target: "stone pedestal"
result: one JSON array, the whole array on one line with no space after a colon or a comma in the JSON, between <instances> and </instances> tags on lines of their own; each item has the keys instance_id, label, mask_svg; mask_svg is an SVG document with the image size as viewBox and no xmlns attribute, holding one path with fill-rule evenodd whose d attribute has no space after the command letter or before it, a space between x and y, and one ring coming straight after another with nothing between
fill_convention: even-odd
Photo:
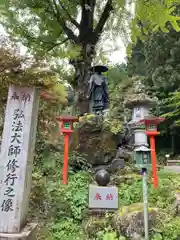
<instances>
[{"instance_id":1,"label":"stone pedestal","mask_svg":"<svg viewBox=\"0 0 180 240\"><path fill-rule=\"evenodd\" d=\"M37 224L32 223L30 224L29 224L18 233L0 233L0 240L35 240L37 239L36 235L37 229Z\"/></svg>"},{"instance_id":2,"label":"stone pedestal","mask_svg":"<svg viewBox=\"0 0 180 240\"><path fill-rule=\"evenodd\" d=\"M37 122L38 111L39 95L37 89L30 87L21 87L12 85L9 88L8 98L5 117L3 134L0 157L0 239L27 239L28 235L24 236L27 230L21 230L26 225L27 221L28 209L31 186L31 181L33 164L35 143Z\"/></svg>"}]
</instances>

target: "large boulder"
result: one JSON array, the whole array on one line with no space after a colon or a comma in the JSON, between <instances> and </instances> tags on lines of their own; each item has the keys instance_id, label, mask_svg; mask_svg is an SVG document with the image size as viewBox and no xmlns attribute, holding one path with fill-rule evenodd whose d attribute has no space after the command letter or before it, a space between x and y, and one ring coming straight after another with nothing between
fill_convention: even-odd
<instances>
[{"instance_id":1,"label":"large boulder","mask_svg":"<svg viewBox=\"0 0 180 240\"><path fill-rule=\"evenodd\" d=\"M180 215L180 191L177 191L176 194L176 204L175 202L176 206L176 213L179 217Z\"/></svg>"},{"instance_id":2,"label":"large boulder","mask_svg":"<svg viewBox=\"0 0 180 240\"><path fill-rule=\"evenodd\" d=\"M101 165L107 164L107 165L112 162L116 155L116 139L115 137L111 132L104 129L103 124L103 120L100 116L89 115L81 117L79 122L78 127L74 132L74 139L78 136L79 136L77 140L78 141L73 141L73 144L76 144L73 148L77 150L78 152L82 153L86 153L87 157L89 163L96 166Z\"/></svg>"},{"instance_id":3,"label":"large boulder","mask_svg":"<svg viewBox=\"0 0 180 240\"><path fill-rule=\"evenodd\" d=\"M119 159L123 159L127 161L128 161L133 158L132 157L133 150L131 149L126 148L128 147L122 147L118 149L116 154L116 158Z\"/></svg>"},{"instance_id":4,"label":"large boulder","mask_svg":"<svg viewBox=\"0 0 180 240\"><path fill-rule=\"evenodd\" d=\"M144 229L144 218L143 207L143 203L136 203L128 206L122 207L119 211L118 209L117 213L114 218L113 223L115 229L119 235L122 235L131 239L143 239ZM151 229L156 219L157 213L157 209L153 208L149 208L149 229Z\"/></svg>"},{"instance_id":5,"label":"large boulder","mask_svg":"<svg viewBox=\"0 0 180 240\"><path fill-rule=\"evenodd\" d=\"M175 193L175 199L174 203L171 208L171 210L170 210L173 215L176 216L180 216L180 192L178 189Z\"/></svg>"}]
</instances>

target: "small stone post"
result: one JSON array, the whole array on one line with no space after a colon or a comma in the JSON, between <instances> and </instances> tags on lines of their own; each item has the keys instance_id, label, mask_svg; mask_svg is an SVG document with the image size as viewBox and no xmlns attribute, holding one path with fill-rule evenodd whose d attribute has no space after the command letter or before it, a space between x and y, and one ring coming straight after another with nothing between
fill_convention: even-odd
<instances>
[{"instance_id":1,"label":"small stone post","mask_svg":"<svg viewBox=\"0 0 180 240\"><path fill-rule=\"evenodd\" d=\"M35 143L37 123L39 96L38 90L34 87L22 87L11 85L9 88L4 125L4 127L0 157L0 240L17 240L21 239L26 240L35 240L36 238L35 234L36 224L27 224L28 207L31 188L31 182L33 163Z\"/></svg>"}]
</instances>

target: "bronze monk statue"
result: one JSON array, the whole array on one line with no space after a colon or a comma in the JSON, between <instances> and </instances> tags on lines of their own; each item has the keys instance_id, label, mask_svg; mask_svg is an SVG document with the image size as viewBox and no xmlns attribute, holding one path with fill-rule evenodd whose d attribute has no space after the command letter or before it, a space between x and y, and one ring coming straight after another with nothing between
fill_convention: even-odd
<instances>
[{"instance_id":1,"label":"bronze monk statue","mask_svg":"<svg viewBox=\"0 0 180 240\"><path fill-rule=\"evenodd\" d=\"M104 66L94 66L96 67L92 67L91 70L92 74L89 81L88 98L90 101L90 112L96 113L101 112L106 109L108 108L108 98L107 83L107 79L103 74L102 76L102 72L104 72L108 71L108 68Z\"/></svg>"}]
</instances>

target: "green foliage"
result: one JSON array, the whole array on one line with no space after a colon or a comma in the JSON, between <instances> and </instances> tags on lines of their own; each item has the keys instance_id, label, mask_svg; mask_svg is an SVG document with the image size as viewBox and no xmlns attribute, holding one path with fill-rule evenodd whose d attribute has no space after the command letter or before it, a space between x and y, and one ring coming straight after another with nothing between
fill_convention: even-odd
<instances>
[{"instance_id":1,"label":"green foliage","mask_svg":"<svg viewBox=\"0 0 180 240\"><path fill-rule=\"evenodd\" d=\"M0 127L1 127L0 131L2 132L3 123L5 106L7 100L8 88L10 84L14 84L20 86L33 86L38 87L42 94L42 91L51 95L53 99L53 101L45 99L40 99L39 111L38 118L38 125L36 147L35 161L35 165L40 164L42 159L44 155L45 149L48 154L49 150L50 150L46 143L51 137L53 133L57 134L58 130L57 132L56 118L59 113L61 108L67 104L66 96L66 92L62 82L59 79L59 75L53 72L46 63L45 59L37 59L33 57L22 57L19 53L19 47L14 43L5 38L1 38L0 57L0 82L1 86L0 93L1 96L0 101L0 112L1 120ZM53 141L55 141L55 137L53 135Z\"/></svg>"},{"instance_id":2,"label":"green foliage","mask_svg":"<svg viewBox=\"0 0 180 240\"><path fill-rule=\"evenodd\" d=\"M83 155L76 151L74 151L70 153L69 156L69 163L70 167L72 170L73 171L85 170L86 171L90 170L91 166L88 162L86 156L87 155Z\"/></svg>"},{"instance_id":3,"label":"green foliage","mask_svg":"<svg viewBox=\"0 0 180 240\"><path fill-rule=\"evenodd\" d=\"M79 225L72 219L66 219L66 220L55 223L53 225L50 229L50 236L46 239L49 240L62 240L60 239L67 240L81 240L85 237L83 232Z\"/></svg>"},{"instance_id":4,"label":"green foliage","mask_svg":"<svg viewBox=\"0 0 180 240\"><path fill-rule=\"evenodd\" d=\"M162 2L151 0L147 1L143 0L133 1L128 2L123 0L92 1L88 4L84 2L71 0L72 1L36 0L9 0L5 1L1 0L2 16L0 20L14 41L18 41L22 43L36 56L42 56L54 61L54 65L61 65L61 69L64 64L66 66L68 60L75 68L75 78L71 82L77 89L78 95L76 104L79 112L83 114L88 111L87 97L87 88L86 83L88 80L88 71L96 55L96 49L98 52L98 44L104 47L104 40L108 38L113 40L115 35L117 38L119 33L126 36L126 43L129 36L130 27L132 31L132 42L136 43L138 37L142 39L145 34L152 31L157 31L159 28L166 32L165 26L169 21L175 30L179 31L178 21L179 17L174 12L174 5L178 0L167 0ZM115 132L122 126L118 125L112 130ZM132 5L135 6L135 14L132 13ZM138 27L140 22L143 23L142 29ZM63 63L58 59L64 60Z\"/></svg>"},{"instance_id":5,"label":"green foliage","mask_svg":"<svg viewBox=\"0 0 180 240\"><path fill-rule=\"evenodd\" d=\"M150 189L149 198L150 203L159 208L164 209L169 207L173 202L175 198L175 192L179 185L178 181L177 181L179 176L178 175L176 176L173 174L168 173L170 172L166 172L164 173L163 171L158 174L159 176L159 186L157 191L153 188L155 187L151 185ZM168 192L167 190L168 187Z\"/></svg>"},{"instance_id":6,"label":"green foliage","mask_svg":"<svg viewBox=\"0 0 180 240\"><path fill-rule=\"evenodd\" d=\"M168 222L164 224L164 228L163 231L164 229L163 236L162 234L164 240L169 240L167 239L172 240L170 239L174 240L178 238L179 236L180 238L180 224L179 217L174 217L176 218L167 219L169 220Z\"/></svg>"},{"instance_id":7,"label":"green foliage","mask_svg":"<svg viewBox=\"0 0 180 240\"><path fill-rule=\"evenodd\" d=\"M159 138L158 143L158 149L168 148L172 153L179 153L179 144L175 139L179 137L179 96L180 70L179 45L180 37L179 32L176 32L170 24L165 24L169 32L153 32L148 34L147 38L143 42L139 40L136 45L133 49L131 58L129 58L127 68L128 66L128 73L130 76L138 74L139 75L143 75L145 78L144 82L146 86L146 90L149 96L154 96L158 98L158 104L156 108L152 109L152 113L157 116L165 116L166 120L159 126L161 133L166 139ZM178 1L172 14L180 16L180 6Z\"/></svg>"},{"instance_id":8,"label":"green foliage","mask_svg":"<svg viewBox=\"0 0 180 240\"><path fill-rule=\"evenodd\" d=\"M160 223L160 229L155 229L155 232L157 232L152 235L152 240L177 240L180 236L180 222L179 217L165 216L166 217L163 221L161 218L159 225Z\"/></svg>"},{"instance_id":9,"label":"green foliage","mask_svg":"<svg viewBox=\"0 0 180 240\"><path fill-rule=\"evenodd\" d=\"M78 173L74 175L70 178L69 183L66 188L63 189L64 193L64 200L68 202L73 219L80 220L82 220L83 216L83 212L87 206L88 202L88 185L90 178L89 174L85 172L78 172Z\"/></svg>"},{"instance_id":10,"label":"green foliage","mask_svg":"<svg viewBox=\"0 0 180 240\"><path fill-rule=\"evenodd\" d=\"M129 77L128 79L127 70L127 66L123 64L122 65L118 65L111 69L108 73L109 96L110 100L110 107L108 116L105 120L104 125L110 129L112 133L116 134L120 133L123 129L124 117L125 110L124 109L124 101L125 95L128 90L132 85L132 81Z\"/></svg>"},{"instance_id":11,"label":"green foliage","mask_svg":"<svg viewBox=\"0 0 180 240\"><path fill-rule=\"evenodd\" d=\"M91 35L89 43L96 44L97 41L102 32L101 28L104 27L107 20L109 18L112 28L117 28L119 26L118 22L113 21L113 16L109 16L112 10L112 5L114 5L114 11L116 14L119 9L124 10L125 2L120 0L121 4L112 3L112 1L107 1L105 17L101 21L101 27L98 23L104 10L104 3L97 1L97 3L91 2L88 7L91 9L92 14L85 14L89 11L83 2L79 1L61 1L57 2L49 0L44 0L40 3L38 0L34 1L24 0L20 2L15 0L15 1L8 0L5 4L2 0L1 4L6 9L7 13L2 20L3 24L6 25L10 33L17 37L20 37L24 44L32 49L37 50L42 54L50 51L53 56L65 58L76 58L79 54L81 50L81 43ZM83 9L83 13L79 22L76 20L79 15L79 8ZM77 38L77 31L77 30L80 32ZM95 19L95 13L98 18ZM36 28L34 28L34 24L36 24ZM89 24L88 28L85 24ZM21 13L21 18L18 17ZM123 14L121 13L121 19ZM98 24L98 28L94 28L97 26Z\"/></svg>"},{"instance_id":12,"label":"green foliage","mask_svg":"<svg viewBox=\"0 0 180 240\"><path fill-rule=\"evenodd\" d=\"M179 0L153 1L154 2L143 0L138 0L140 1L136 1L135 8L135 14L134 18L131 23L132 32L131 35L131 39L134 44L138 43L139 39L142 41L146 40L149 35L150 34L156 32L160 30L165 33L169 32L168 26L166 25L171 24L172 28L177 32L179 32L180 30L179 19L180 21L179 13L178 15L176 11L175 13L176 7L179 3ZM127 54L130 56L132 53L132 44L129 44L128 48L127 49Z\"/></svg>"},{"instance_id":13,"label":"green foliage","mask_svg":"<svg viewBox=\"0 0 180 240\"><path fill-rule=\"evenodd\" d=\"M60 184L60 179L62 178L61 174L58 174L56 169L56 173L53 178L52 176L49 180L47 184L47 195L49 203L53 205L53 209L50 210L54 213L56 218L59 219L65 218L69 217L74 219L75 220L82 220L83 215L83 211L86 207L87 205L88 187L89 174L81 172L78 173L69 177L67 186L62 186L64 185ZM59 179L56 182L55 179ZM59 168L58 171L60 171Z\"/></svg>"},{"instance_id":14,"label":"green foliage","mask_svg":"<svg viewBox=\"0 0 180 240\"><path fill-rule=\"evenodd\" d=\"M55 101L56 100L55 104L66 104L66 93L62 83L59 80L57 75L49 69L47 64L45 63L43 59L37 59L32 57L27 58L20 56L18 47L7 39L1 38L0 59L0 68L1 76L0 75L1 90L0 88L1 99L0 103L3 109L4 103L7 98L8 86L11 84L22 86L35 86L41 89L45 89L52 93Z\"/></svg>"},{"instance_id":15,"label":"green foliage","mask_svg":"<svg viewBox=\"0 0 180 240\"><path fill-rule=\"evenodd\" d=\"M31 218L39 218L42 225L40 224L41 229L40 234L40 239L44 237L49 240L54 239L64 239L68 240L73 239L77 239L81 240L84 239L83 234L83 229L80 225L84 215L84 211L87 207L88 201L88 184L90 180L90 176L89 173L81 171L77 173L73 173L69 172L68 185L61 185L62 173L62 167L63 155L59 153L51 151L50 152L44 151L44 155L43 162L35 166L33 177L33 185L31 199ZM50 231L46 232L45 236L42 235L46 228ZM45 225L44 227L43 222Z\"/></svg>"},{"instance_id":16,"label":"green foliage","mask_svg":"<svg viewBox=\"0 0 180 240\"><path fill-rule=\"evenodd\" d=\"M141 181L134 181L133 183L129 185L130 184L122 184L120 185L118 194L120 203L119 203L121 206L133 204L132 203L140 202L142 198L142 185Z\"/></svg>"},{"instance_id":17,"label":"green foliage","mask_svg":"<svg viewBox=\"0 0 180 240\"><path fill-rule=\"evenodd\" d=\"M116 232L109 232L111 233L106 233L103 238L103 240L126 240L126 238L122 236L118 237L117 236Z\"/></svg>"},{"instance_id":18,"label":"green foliage","mask_svg":"<svg viewBox=\"0 0 180 240\"><path fill-rule=\"evenodd\" d=\"M31 218L37 218L37 212L39 218L42 223L40 232L40 239L54 240L63 239L67 240L74 239L84 240L85 239L101 240L108 239L117 240L126 239L123 237L117 237L111 226L111 221L113 216L106 216L106 220L98 221L102 224L98 231L94 231L92 235L87 236L87 232L83 230L83 221L88 217L85 212L88 202L88 186L92 179L89 173L85 171L80 171L76 173L69 171L68 185L65 186L61 184L62 172L62 166L63 156L59 153L51 151L48 156L44 151L45 156L41 166L39 165L35 166L33 177L33 184L31 200ZM152 239L156 240L161 239L169 239L175 240L179 233L179 218L174 218L171 211L175 198L175 193L180 190L179 175L162 170L158 173L159 179L159 185L158 189L154 189L154 186L149 184L149 205L153 207L157 207L160 214L157 224L151 233ZM141 176L130 172L131 181L128 180L117 184L119 191L119 203L121 207L142 201L142 185ZM119 174L123 177L123 173ZM48 232L44 230L48 228Z\"/></svg>"},{"instance_id":19,"label":"green foliage","mask_svg":"<svg viewBox=\"0 0 180 240\"><path fill-rule=\"evenodd\" d=\"M172 129L176 129L179 128L180 124L179 115L180 117L180 91L178 90L171 94L169 94L169 97L168 97L164 100L163 101L164 106L166 103L166 106L169 111L166 113L161 115L165 117L172 122L174 123L171 126Z\"/></svg>"},{"instance_id":20,"label":"green foliage","mask_svg":"<svg viewBox=\"0 0 180 240\"><path fill-rule=\"evenodd\" d=\"M128 63L127 67L128 75L131 76L146 76L146 71L147 64L145 55L144 44L142 41L138 40L136 44L137 45L134 45L132 49L132 53L130 57L128 59Z\"/></svg>"},{"instance_id":21,"label":"green foliage","mask_svg":"<svg viewBox=\"0 0 180 240\"><path fill-rule=\"evenodd\" d=\"M107 233L104 235L103 240L116 240L117 238L117 234L114 232L110 233Z\"/></svg>"},{"instance_id":22,"label":"green foliage","mask_svg":"<svg viewBox=\"0 0 180 240\"><path fill-rule=\"evenodd\" d=\"M155 206L162 209L166 208L171 205L174 200L175 196L175 192L180 186L178 179L179 179L179 175L162 170L158 173L159 179L159 185L158 189L154 189L154 188L153 184L149 185L149 199L150 205ZM134 181L129 184L127 183L122 183L119 187L119 197L120 205L129 205L133 203L140 202L141 202L142 198L142 183L141 179L135 178L134 177Z\"/></svg>"},{"instance_id":23,"label":"green foliage","mask_svg":"<svg viewBox=\"0 0 180 240\"><path fill-rule=\"evenodd\" d=\"M159 180L159 184L158 189L154 189L153 184L149 185L148 198L149 202L149 206L158 207L158 216L157 225L153 229L151 235L151 239L156 240L175 240L179 237L180 229L180 221L179 217L173 217L172 207L174 203L175 199L175 195L176 191L180 188L179 178L179 174L176 174L162 170L158 174ZM118 188L119 192L120 206L129 205L133 203L142 202L142 181L138 180L138 178L134 178L133 182L120 184Z\"/></svg>"},{"instance_id":24,"label":"green foliage","mask_svg":"<svg viewBox=\"0 0 180 240\"><path fill-rule=\"evenodd\" d=\"M150 1L141 0L136 2L136 16L133 22L134 32L143 39L142 37L142 33L141 31L146 34L151 31L153 32L157 30L159 28L164 32L168 32L168 30L166 26L167 22L170 22L175 31L180 31L180 27L178 23L179 18L178 15L174 17L173 13L175 9L175 4L179 4L178 0L172 1L173 0L159 1L153 1L153 3ZM143 24L142 25L142 29L138 29L137 25L135 25L138 21ZM132 39L134 40L134 35L132 35Z\"/></svg>"},{"instance_id":25,"label":"green foliage","mask_svg":"<svg viewBox=\"0 0 180 240\"><path fill-rule=\"evenodd\" d=\"M80 52L81 45L85 39L88 44L95 44L100 40L100 36L107 35L108 33L112 35L126 32L127 36L127 28L124 27L125 23L131 25L132 31L132 41L135 43L138 37L143 38L143 34L160 29L166 32L167 30L166 25L168 21L176 31L180 30L178 23L179 17L172 14L174 11L174 4L178 3L178 0L154 1L155 0L146 1L144 0L132 1L128 6L125 0L107 1L105 5L100 1L93 2L88 5L88 8L80 1L65 1L65 0L57 2L49 0L36 1L22 0L21 2L17 0L9 0L7 1L1 0L0 6L3 17L1 21L6 26L10 33L17 37L21 38L24 44L33 49L42 53L48 53L49 50L54 56L58 56L72 58L76 58ZM84 10L79 22L77 20L80 8ZM132 4L135 4L135 13L132 18ZM144 23L142 30L136 25L140 22ZM91 14L86 14L89 10L87 8L91 9ZM133 21L127 21L130 15L132 20ZM84 28L85 24L88 24L88 28ZM87 41L87 36L92 36L89 38ZM77 36L77 31L78 29L79 35Z\"/></svg>"}]
</instances>

